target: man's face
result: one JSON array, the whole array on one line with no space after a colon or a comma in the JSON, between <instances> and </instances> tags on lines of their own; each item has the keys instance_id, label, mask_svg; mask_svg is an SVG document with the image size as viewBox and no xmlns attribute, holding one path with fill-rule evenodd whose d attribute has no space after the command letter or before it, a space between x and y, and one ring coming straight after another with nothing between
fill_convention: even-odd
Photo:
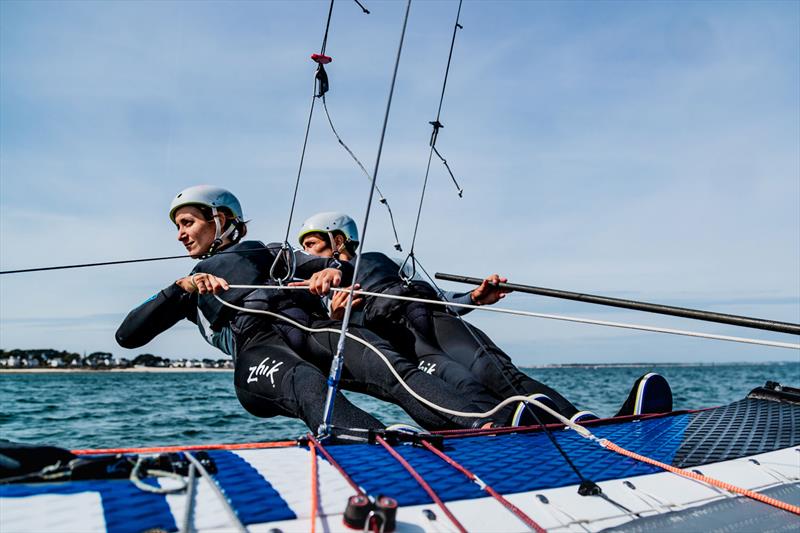
<instances>
[{"instance_id":1,"label":"man's face","mask_svg":"<svg viewBox=\"0 0 800 533\"><path fill-rule=\"evenodd\" d=\"M333 256L333 251L327 238L320 233L311 233L303 237L302 245L305 252L316 256L329 258Z\"/></svg>"}]
</instances>

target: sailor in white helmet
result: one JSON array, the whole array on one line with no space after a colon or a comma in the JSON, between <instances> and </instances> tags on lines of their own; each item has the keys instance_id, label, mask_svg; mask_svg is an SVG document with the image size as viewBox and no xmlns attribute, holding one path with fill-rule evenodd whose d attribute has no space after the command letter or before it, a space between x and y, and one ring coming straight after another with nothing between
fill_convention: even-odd
<instances>
[{"instance_id":1,"label":"sailor in white helmet","mask_svg":"<svg viewBox=\"0 0 800 533\"><path fill-rule=\"evenodd\" d=\"M484 404L487 393L498 399L523 394L547 404L565 416L579 421L597 418L591 411L581 411L554 389L530 377L514 365L510 358L482 331L457 316L470 310L371 297L365 299L357 296L352 304L360 310L351 315L357 322L390 341L400 352L415 358L419 367L456 386L480 405ZM304 222L297 238L306 252L323 257L335 257L342 261L354 259L359 240L356 222L345 213L323 212L312 216ZM398 275L402 264L379 252L362 252L356 285L366 291L440 300L438 292L429 284L418 278L406 282ZM648 412L665 412L671 410L671 393L665 379L658 374L648 373L637 380L618 416ZM499 290L496 283L508 281L494 273L471 291L461 293L445 292L446 301L479 305L490 305L502 299L507 291ZM546 422L554 421L550 415L536 408L536 418L523 402L516 407L510 422L513 426L533 424L537 418ZM330 297L331 316L341 317L348 293L339 292ZM631 402L635 397L646 397L649 401Z\"/></svg>"},{"instance_id":2,"label":"sailor in white helmet","mask_svg":"<svg viewBox=\"0 0 800 533\"><path fill-rule=\"evenodd\" d=\"M261 315L235 311L222 305L213 295L224 292L224 300L243 307L275 311L320 307L317 295L343 280L348 282L353 270L331 259L321 259L295 251L296 276L310 280L310 291L272 291L229 288L229 284L259 285L269 283L268 272L280 250L281 244L264 245L261 241L242 241L247 229L240 202L229 190L200 184L186 189L177 194L169 207L169 217L177 230L177 238L192 258L200 259L189 275L179 278L129 313L116 333L117 342L124 348L139 348L184 318L197 324L205 340L234 358L234 383L237 396L243 407L252 414L261 417L288 416L302 419L313 431L321 424L327 391L326 375L289 347L275 322ZM381 429L383 424L339 394L336 399L335 426L346 428Z\"/></svg>"},{"instance_id":3,"label":"sailor in white helmet","mask_svg":"<svg viewBox=\"0 0 800 533\"><path fill-rule=\"evenodd\" d=\"M241 240L247 231L241 207L235 196L225 189L203 185L188 188L177 195L170 206L169 215L177 230L177 237L192 258L201 259L189 275L179 279L132 311L119 328L116 335L118 343L125 348L139 348L184 318L197 324L205 340L234 358L234 383L239 402L252 414L262 417L281 415L300 418L315 432L322 422L327 391L327 376L339 331L310 334L281 319L229 308L213 296L224 292L224 301L247 309L268 311L286 316L300 323L327 320L327 313L318 297L343 281L351 283L352 266L330 258L322 258L297 251L293 252L294 276L310 286L310 291L230 288L230 284L254 286L276 283L269 276L283 245ZM358 365L367 355L354 352L367 348L347 342L348 357L342 377L343 389L351 388L398 404L426 429L453 429L493 423L494 419L477 419L434 413L411 396L382 364L375 367ZM431 383L437 390L430 394L432 400L456 411L479 412L478 408L466 400L454 389L438 386L440 381L410 365L402 373L408 383L426 392ZM335 400L333 425L338 428L381 429L384 425L371 415L352 405L340 392ZM366 331L362 334L355 328L350 332L370 341L390 359L398 357L387 343ZM289 277L285 271L274 274Z\"/></svg>"}]
</instances>

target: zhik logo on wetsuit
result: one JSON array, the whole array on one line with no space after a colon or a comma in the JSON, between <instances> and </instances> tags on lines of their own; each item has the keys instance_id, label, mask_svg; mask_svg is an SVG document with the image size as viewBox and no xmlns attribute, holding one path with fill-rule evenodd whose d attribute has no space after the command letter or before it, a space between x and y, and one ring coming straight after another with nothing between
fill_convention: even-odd
<instances>
[{"instance_id":1,"label":"zhik logo on wetsuit","mask_svg":"<svg viewBox=\"0 0 800 533\"><path fill-rule=\"evenodd\" d=\"M276 360L274 360L272 365L268 364L269 359L271 358L267 357L260 362L258 366L249 366L250 374L247 381L248 383L257 382L259 376L268 376L273 387L275 387L274 376L277 372L283 363Z\"/></svg>"},{"instance_id":2,"label":"zhik logo on wetsuit","mask_svg":"<svg viewBox=\"0 0 800 533\"><path fill-rule=\"evenodd\" d=\"M437 363L426 363L423 359L419 364L418 368L424 372L429 374L433 374L435 372L436 364Z\"/></svg>"}]
</instances>

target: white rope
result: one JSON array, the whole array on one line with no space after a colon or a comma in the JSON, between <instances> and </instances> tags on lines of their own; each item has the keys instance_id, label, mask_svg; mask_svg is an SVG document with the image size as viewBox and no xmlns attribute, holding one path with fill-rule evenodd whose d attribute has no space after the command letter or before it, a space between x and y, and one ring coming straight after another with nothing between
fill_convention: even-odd
<instances>
[{"instance_id":1,"label":"white rope","mask_svg":"<svg viewBox=\"0 0 800 533\"><path fill-rule=\"evenodd\" d=\"M685 336L751 344L790 349L800 350L800 344L789 343L731 336L704 333L626 323L597 320L559 315L547 314L486 306L482 306L396 295L387 294L356 290L353 295L360 295L431 304L448 307L457 307L469 309L540 318L614 327ZM305 286L297 287L254 285L230 285L231 288L261 289L283 290L292 289L309 290ZM349 292L349 289L337 288L331 288L332 291Z\"/></svg>"},{"instance_id":2,"label":"white rope","mask_svg":"<svg viewBox=\"0 0 800 533\"><path fill-rule=\"evenodd\" d=\"M130 474L129 479L137 488L145 492L157 494L171 494L183 491L187 486L186 482L183 477L178 474L155 469L148 469L147 475L160 478L169 478L180 482L181 484L175 487L161 487L153 486L143 482L139 475L141 466L144 464L145 458L140 455L137 460Z\"/></svg>"},{"instance_id":3,"label":"white rope","mask_svg":"<svg viewBox=\"0 0 800 533\"><path fill-rule=\"evenodd\" d=\"M191 452L185 452L184 455L200 473L202 477L205 477L211 487L223 505L236 530L240 533L248 533L246 526L242 523L231 504L213 477L208 472L199 460L192 455Z\"/></svg>"},{"instance_id":4,"label":"white rope","mask_svg":"<svg viewBox=\"0 0 800 533\"><path fill-rule=\"evenodd\" d=\"M486 418L495 414L507 405L517 402L525 402L535 405L557 419L563 424L569 427L588 439L599 441L588 429L576 424L541 402L522 395L516 395L505 399L492 409L481 413L473 413L458 411L440 406L419 395L405 382L382 352L370 343L346 331L345 336L365 346L379 356L403 388L407 390L411 396L430 408L446 414L468 418ZM267 315L289 323L305 331L313 333L327 332L340 334L340 330L332 328L311 328L303 325L283 315L264 310L244 308L227 302L215 294L214 297L224 305L228 307L242 312ZM249 288L249 286L231 285L232 288Z\"/></svg>"}]
</instances>

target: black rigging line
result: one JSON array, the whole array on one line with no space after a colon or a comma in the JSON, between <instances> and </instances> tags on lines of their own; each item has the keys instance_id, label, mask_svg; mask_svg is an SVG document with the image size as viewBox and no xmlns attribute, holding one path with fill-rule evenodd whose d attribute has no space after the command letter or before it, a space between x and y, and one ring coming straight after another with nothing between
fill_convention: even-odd
<instances>
[{"instance_id":1,"label":"black rigging line","mask_svg":"<svg viewBox=\"0 0 800 533\"><path fill-rule=\"evenodd\" d=\"M325 44L327 40L327 28L326 30L326 38L323 46L323 50L317 60L319 63L317 78L320 79L320 85L316 97L321 98L326 117L332 131L338 142L356 163L369 181L372 182L372 177L354 153L341 138L334 125L328 109L325 95L329 89L328 76L324 69L324 64L333 60L331 58L324 56ZM403 251L400 243L392 210L387 199L376 185L375 189L379 196L379 202L385 206L388 212L392 229L395 239L394 248L399 251ZM365 14L369 14L368 10L356 0L355 1Z\"/></svg>"},{"instance_id":2,"label":"black rigging line","mask_svg":"<svg viewBox=\"0 0 800 533\"><path fill-rule=\"evenodd\" d=\"M524 407L528 413L532 415L536 423L543 431L565 461L581 481L579 491L580 495L597 495L601 493L601 489L592 481L584 476L555 438L550 430L540 419L530 404L526 402ZM487 354L491 353L488 347L461 315L455 314L462 325L479 345L482 352ZM494 356L490 358L500 375L502 375L508 386L518 394L525 396L525 392L520 390L511 380L504 369L498 362ZM425 269L423 265L417 261L420 268L437 292L440 298L444 301L448 301L444 294L444 291L437 285L435 281Z\"/></svg>"},{"instance_id":3,"label":"black rigging line","mask_svg":"<svg viewBox=\"0 0 800 533\"><path fill-rule=\"evenodd\" d=\"M83 268L102 266L125 264L146 262L179 259L186 259L192 257L188 255L179 255L175 256L168 256L148 258L110 261L65 265L41 267L22 269L0 271L0 275L36 272ZM219 254L226 252L217 252Z\"/></svg>"},{"instance_id":4,"label":"black rigging line","mask_svg":"<svg viewBox=\"0 0 800 533\"><path fill-rule=\"evenodd\" d=\"M372 177L361 162L344 142L339 135L334 126L327 107L325 95L321 96L323 107L331 129L340 144L347 152L356 163L362 171L367 179L372 183ZM400 244L392 211L387 199L376 185L375 190L378 194L379 198L379 202L385 206L388 212L392 229L395 239L394 248L398 251L402 251L402 246Z\"/></svg>"},{"instance_id":5,"label":"black rigging line","mask_svg":"<svg viewBox=\"0 0 800 533\"><path fill-rule=\"evenodd\" d=\"M459 0L456 19L453 30L444 79L435 121L430 122L433 128L430 143L429 157L427 163L413 235L409 253L400 268L399 274L407 283L416 271L416 265L414 249L420 221L430 169L432 158L434 152L442 160L458 190L459 197L463 196L463 190L458 184L449 166L446 161L439 153L435 146L439 130L444 127L440 120L443 103L454 47L457 31L464 28L459 22L461 9L463 0ZM407 278L403 272L405 265L410 262L411 268L411 276Z\"/></svg>"},{"instance_id":6,"label":"black rigging line","mask_svg":"<svg viewBox=\"0 0 800 533\"><path fill-rule=\"evenodd\" d=\"M292 200L285 236L281 251L276 257L270 268L270 278L283 284L294 276L294 266L292 248L288 241L293 219L308 140L318 89L320 94L324 94L328 87L328 80L323 66L326 58L325 53L334 3L335 0L331 0L323 39L319 56L313 55L312 59L319 63L314 78L311 106L309 112L295 185ZM286 276L282 278L276 278L275 273L281 259L286 264L287 270Z\"/></svg>"},{"instance_id":7,"label":"black rigging line","mask_svg":"<svg viewBox=\"0 0 800 533\"><path fill-rule=\"evenodd\" d=\"M10 270L0 271L0 275L9 274L28 273L46 271L50 271L83 268L149 262L178 259L198 259L186 254L182 255L167 256L108 261L89 263L62 265ZM243 254L254 253L276 247L265 246L245 250L227 251L223 250L217 252L213 255L221 255L231 253Z\"/></svg>"},{"instance_id":8,"label":"black rigging line","mask_svg":"<svg viewBox=\"0 0 800 533\"><path fill-rule=\"evenodd\" d=\"M319 62L314 79L314 87L311 105L308 118L297 176L293 196L285 237L284 241L288 244L288 239L290 232L299 186L308 140L318 88L324 94L323 88L327 91L327 77L324 73L324 68L322 62ZM332 12L335 0L331 0L326 25L324 36L322 43L320 55L324 57L328 37Z\"/></svg>"},{"instance_id":9,"label":"black rigging line","mask_svg":"<svg viewBox=\"0 0 800 533\"><path fill-rule=\"evenodd\" d=\"M354 1L362 10L365 14L370 14L370 11L364 7L360 1L358 0L354 0Z\"/></svg>"},{"instance_id":10,"label":"black rigging line","mask_svg":"<svg viewBox=\"0 0 800 533\"><path fill-rule=\"evenodd\" d=\"M332 362L328 380L328 390L322 424L319 429L321 435L327 435L329 431L332 420L335 396L339 383L343 361L343 351L351 313L354 294L354 285L349 292L336 352ZM378 173L396 81L410 12L411 0L407 0L406 8L402 27L400 40L397 51L391 83L382 128L374 169L371 178L371 185L364 220L362 225L361 246L365 240ZM357 254L353 271L353 279L357 279L362 254Z\"/></svg>"}]
</instances>

